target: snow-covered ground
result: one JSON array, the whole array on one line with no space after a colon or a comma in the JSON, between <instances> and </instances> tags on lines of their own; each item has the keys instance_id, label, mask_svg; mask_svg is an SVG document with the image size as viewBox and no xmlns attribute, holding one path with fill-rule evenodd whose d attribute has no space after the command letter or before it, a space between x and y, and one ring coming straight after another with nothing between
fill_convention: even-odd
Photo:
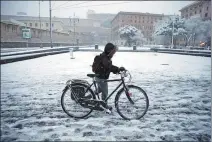
<instances>
[{"instance_id":1,"label":"snow-covered ground","mask_svg":"<svg viewBox=\"0 0 212 142\"><path fill-rule=\"evenodd\" d=\"M21 50L17 49L16 48L17 51L8 52L4 53L1 53L1 56L11 56L9 55L13 56L15 54L27 54L25 53L32 54L36 52L36 51L40 52L38 51L43 52L51 51L57 49L66 49L65 45L64 47L56 47L52 48L48 47L44 48L28 48L30 49L25 48L25 50L23 49L24 50L20 49Z\"/></svg>"},{"instance_id":2,"label":"snow-covered ground","mask_svg":"<svg viewBox=\"0 0 212 142\"><path fill-rule=\"evenodd\" d=\"M47 140L45 141L61 140L59 141L94 140L98 141L107 140L123 140L160 141L164 140L171 141L211 141L211 58L170 54L138 52L129 53L125 52L119 52L114 56L113 63L119 66L123 66L129 70L133 77L133 83L143 88L147 93L149 98L150 104L147 114L140 120L134 120L128 121L124 120L119 116L114 108L113 114L109 115L102 112L92 112L89 118L76 120L69 117L63 112L60 103L60 98L66 81L72 78L85 79L92 82L85 74L91 73L91 66L94 56L100 52L74 52L75 59L70 59L70 54L67 53L49 56L7 64L1 65L1 141L10 141L14 140L23 141L40 141ZM109 92L116 87L117 83L111 83L109 86ZM109 101L110 105L114 105L114 95ZM111 74L111 78L118 78L119 76Z\"/></svg>"},{"instance_id":3,"label":"snow-covered ground","mask_svg":"<svg viewBox=\"0 0 212 142\"><path fill-rule=\"evenodd\" d=\"M41 49L40 47L30 47L26 48L22 47L24 48L1 48L1 54L12 52L24 51L28 51L32 50ZM50 48L48 47L43 47L46 48Z\"/></svg>"},{"instance_id":4,"label":"snow-covered ground","mask_svg":"<svg viewBox=\"0 0 212 142\"><path fill-rule=\"evenodd\" d=\"M52 47L54 48L48 47L42 47L44 48L36 47L20 48L1 48L1 55L9 55L19 53L23 53L37 51L48 51L54 49L58 49L68 47L76 47L74 46L61 46L57 47ZM91 46L78 46L83 49L86 48L90 49L93 48L94 50L94 45L93 47Z\"/></svg>"},{"instance_id":5,"label":"snow-covered ground","mask_svg":"<svg viewBox=\"0 0 212 142\"><path fill-rule=\"evenodd\" d=\"M118 49L121 50L133 50L133 47L130 47L118 46ZM136 46L137 50L144 50L149 51L150 50L150 46L148 47L144 46L146 47L142 47L138 46L137 48ZM103 51L104 51L105 46L99 46L99 49Z\"/></svg>"}]
</instances>

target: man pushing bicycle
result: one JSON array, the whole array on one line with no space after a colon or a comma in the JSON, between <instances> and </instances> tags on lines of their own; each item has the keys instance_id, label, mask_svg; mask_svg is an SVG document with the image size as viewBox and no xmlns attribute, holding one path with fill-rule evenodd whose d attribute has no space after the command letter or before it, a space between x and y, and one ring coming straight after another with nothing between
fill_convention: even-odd
<instances>
[{"instance_id":1,"label":"man pushing bicycle","mask_svg":"<svg viewBox=\"0 0 212 142\"><path fill-rule=\"evenodd\" d=\"M108 83L104 81L107 80L109 78L110 72L113 72L115 74L120 73L120 71L124 71L126 69L123 67L118 67L113 65L111 60L115 53L116 53L117 49L117 47L111 43L107 43L104 49L103 53L102 53L94 58L94 61L92 66L92 70L94 73L99 75L99 76L95 78L97 82L98 89L98 93L102 93L102 100L105 100L107 98L108 94ZM112 107L108 106L106 101L106 106L107 111L111 111L112 109Z\"/></svg>"}]
</instances>

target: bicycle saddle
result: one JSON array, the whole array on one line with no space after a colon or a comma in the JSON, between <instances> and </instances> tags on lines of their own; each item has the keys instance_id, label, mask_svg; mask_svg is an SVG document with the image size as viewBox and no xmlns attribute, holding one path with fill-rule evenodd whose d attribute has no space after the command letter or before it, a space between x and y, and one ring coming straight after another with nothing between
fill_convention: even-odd
<instances>
[{"instance_id":1,"label":"bicycle saddle","mask_svg":"<svg viewBox=\"0 0 212 142\"><path fill-rule=\"evenodd\" d=\"M99 77L99 74L87 74L87 76L92 78L95 77Z\"/></svg>"}]
</instances>

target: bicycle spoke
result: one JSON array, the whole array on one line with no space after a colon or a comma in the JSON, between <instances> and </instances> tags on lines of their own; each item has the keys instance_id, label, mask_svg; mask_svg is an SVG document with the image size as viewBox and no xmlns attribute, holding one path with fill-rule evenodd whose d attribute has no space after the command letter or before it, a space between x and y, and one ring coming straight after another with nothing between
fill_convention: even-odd
<instances>
[{"instance_id":1,"label":"bicycle spoke","mask_svg":"<svg viewBox=\"0 0 212 142\"><path fill-rule=\"evenodd\" d=\"M85 93L81 90L79 89L83 89L84 86L82 85L77 85L79 86L75 86L70 89L69 87L68 90L66 90L62 96L63 96L61 100L63 110L70 116L73 117L82 118L86 116L92 112L92 110L91 109L86 107L79 102L80 100L80 98L93 99L93 96L90 90Z\"/></svg>"},{"instance_id":2,"label":"bicycle spoke","mask_svg":"<svg viewBox=\"0 0 212 142\"><path fill-rule=\"evenodd\" d=\"M146 112L148 108L148 103L147 105L148 100L147 96L145 96L139 87L129 87L129 89L130 97L133 102L133 104L129 101L125 93L126 92L122 92L119 96L118 103L118 109L117 107L118 112L123 118L128 119L137 119L143 116Z\"/></svg>"}]
</instances>

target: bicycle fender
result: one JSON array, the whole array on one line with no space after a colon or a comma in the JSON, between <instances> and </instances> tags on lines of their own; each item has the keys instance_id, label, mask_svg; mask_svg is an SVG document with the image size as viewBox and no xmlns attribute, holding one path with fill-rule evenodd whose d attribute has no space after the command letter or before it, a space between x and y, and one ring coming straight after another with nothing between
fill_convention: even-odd
<instances>
[{"instance_id":1,"label":"bicycle fender","mask_svg":"<svg viewBox=\"0 0 212 142\"><path fill-rule=\"evenodd\" d=\"M124 88L121 88L117 93L115 99L115 108L117 105L117 101L118 95L122 92Z\"/></svg>"},{"instance_id":2,"label":"bicycle fender","mask_svg":"<svg viewBox=\"0 0 212 142\"><path fill-rule=\"evenodd\" d=\"M126 96L130 102L130 103L134 104L134 103L130 97L130 96L127 95L124 88L121 88L117 93L116 98L115 96L115 100L118 100L117 99L119 94L123 91L125 92ZM117 102L115 101L115 106ZM130 86L134 86L132 85L127 85Z\"/></svg>"},{"instance_id":3,"label":"bicycle fender","mask_svg":"<svg viewBox=\"0 0 212 142\"><path fill-rule=\"evenodd\" d=\"M124 89L125 88L121 88L117 93L118 94L120 94Z\"/></svg>"},{"instance_id":4,"label":"bicycle fender","mask_svg":"<svg viewBox=\"0 0 212 142\"><path fill-rule=\"evenodd\" d=\"M63 89L62 93L63 92L69 88L68 85Z\"/></svg>"}]
</instances>

